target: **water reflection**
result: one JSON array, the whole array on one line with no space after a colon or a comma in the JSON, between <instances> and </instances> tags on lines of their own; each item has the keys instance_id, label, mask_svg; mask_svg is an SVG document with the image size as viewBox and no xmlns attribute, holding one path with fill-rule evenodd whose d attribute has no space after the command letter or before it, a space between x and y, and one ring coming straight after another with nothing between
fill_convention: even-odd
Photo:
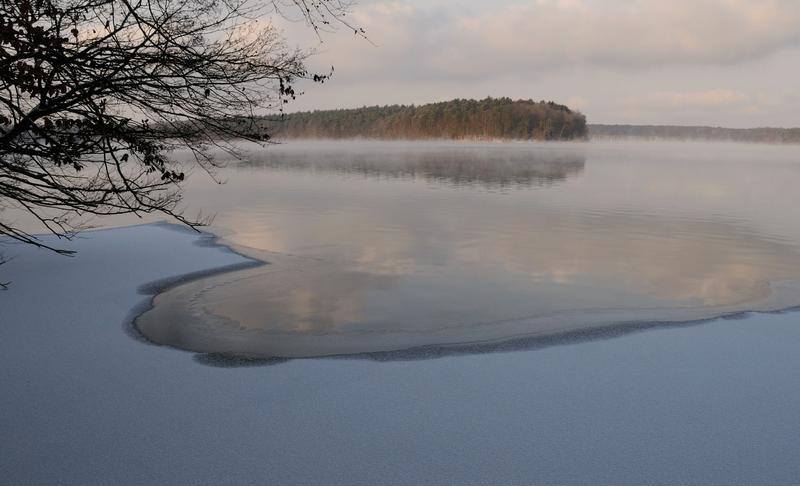
<instances>
[{"instance_id":1,"label":"water reflection","mask_svg":"<svg viewBox=\"0 0 800 486\"><path fill-rule=\"evenodd\" d=\"M715 148L716 158L698 148L666 155L625 148L508 146L467 148L449 145L430 147L373 144L366 147L339 145L284 149L258 156L229 172L230 182L221 189L195 187L194 198L211 201L219 213L217 224L233 244L249 247L271 265L192 282L158 296L155 308L138 319L139 328L152 340L202 352L282 357L381 352L417 347L465 345L589 330L624 321L682 320L702 318L745 309L773 309L798 304L795 283L800 273L798 224L779 209L791 207L779 188L800 182L799 166L781 153L756 164L739 147ZM584 174L556 186L503 182L517 191L483 191L499 181L533 180L532 173ZM463 173L482 181L474 186ZM583 171L587 151L591 170Z\"/></svg>"},{"instance_id":2,"label":"water reflection","mask_svg":"<svg viewBox=\"0 0 800 486\"><path fill-rule=\"evenodd\" d=\"M327 172L376 178L406 178L427 180L431 182L458 185L478 185L489 188L548 186L578 175L584 170L585 156L582 152L573 150L566 151L553 148L543 148L534 151L502 145L496 146L451 146L445 147L421 143L416 148L396 144L386 145L364 144L355 149L314 145L309 149L295 150L295 146L275 147L271 150L251 152L245 160L234 165L239 169L281 170Z\"/></svg>"}]
</instances>

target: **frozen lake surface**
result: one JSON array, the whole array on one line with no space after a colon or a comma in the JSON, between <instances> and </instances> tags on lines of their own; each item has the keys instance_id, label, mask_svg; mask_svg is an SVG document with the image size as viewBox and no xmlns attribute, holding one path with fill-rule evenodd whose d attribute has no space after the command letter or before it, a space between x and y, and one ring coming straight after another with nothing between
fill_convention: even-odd
<instances>
[{"instance_id":1,"label":"frozen lake surface","mask_svg":"<svg viewBox=\"0 0 800 486\"><path fill-rule=\"evenodd\" d=\"M126 334L124 325L132 309L148 299L135 291L143 283L210 268L245 263L244 258L208 245L197 246L195 235L166 226L141 226L85 234L75 245L81 252L72 259L20 247L3 275L15 282L10 291L0 293L0 476L5 484L45 485L238 484L312 485L659 484L795 484L800 476L800 379L800 327L797 313L766 315L630 334L614 339L548 347L534 351L480 354L430 360L378 362L358 359L297 359L270 366L223 368L211 366L201 357L139 342Z\"/></svg>"}]
</instances>

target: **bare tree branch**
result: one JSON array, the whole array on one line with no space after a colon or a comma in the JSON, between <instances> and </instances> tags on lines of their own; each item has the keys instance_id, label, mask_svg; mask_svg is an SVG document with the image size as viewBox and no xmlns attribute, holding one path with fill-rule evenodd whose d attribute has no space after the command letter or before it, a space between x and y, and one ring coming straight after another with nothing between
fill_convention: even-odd
<instances>
[{"instance_id":1,"label":"bare tree branch","mask_svg":"<svg viewBox=\"0 0 800 486\"><path fill-rule=\"evenodd\" d=\"M4 282L0 281L0 290L7 290L9 285L12 283L10 282ZM10 260L3 255L4 254L0 254L0 265L2 265L8 262Z\"/></svg>"},{"instance_id":2,"label":"bare tree branch","mask_svg":"<svg viewBox=\"0 0 800 486\"><path fill-rule=\"evenodd\" d=\"M184 167L167 157L170 150L187 147L194 155L194 162L212 175L217 165L207 149L218 146L236 156L232 138L269 144L269 136L255 120L255 115L270 110L282 112L284 104L298 96L293 84L301 78L323 83L330 75L309 73L304 63L310 53L288 47L279 32L268 22L270 15L294 16L306 22L316 33L339 25L365 37L364 31L344 20L350 6L347 0L27 0L0 0L0 203L30 213L47 232L69 239L81 226L76 222L89 215L164 213L193 228L206 222L185 217L179 210ZM0 221L0 236L67 254L7 222Z\"/></svg>"}]
</instances>

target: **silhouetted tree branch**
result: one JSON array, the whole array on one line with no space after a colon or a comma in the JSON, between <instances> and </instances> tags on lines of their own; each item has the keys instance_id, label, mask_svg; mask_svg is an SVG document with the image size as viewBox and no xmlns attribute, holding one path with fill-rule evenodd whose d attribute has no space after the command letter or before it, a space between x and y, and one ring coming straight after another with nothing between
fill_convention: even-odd
<instances>
[{"instance_id":1,"label":"silhouetted tree branch","mask_svg":"<svg viewBox=\"0 0 800 486\"><path fill-rule=\"evenodd\" d=\"M10 285L10 282L4 282L0 281L0 290L7 290L9 285ZM0 265L2 265L8 262L8 260L4 255L0 254Z\"/></svg>"},{"instance_id":2,"label":"silhouetted tree branch","mask_svg":"<svg viewBox=\"0 0 800 486\"><path fill-rule=\"evenodd\" d=\"M194 228L205 221L186 218L178 209L184 169L166 156L172 148L189 148L197 164L212 174L215 164L207 149L214 145L235 154L235 148L226 140L237 139L264 142L270 138L252 120L257 113L272 109L282 111L282 105L297 96L293 82L302 78L324 83L329 75L308 73L304 63L310 53L290 48L269 21L271 15L297 15L317 32L338 23L363 35L363 31L342 19L350 6L345 0L275 0L271 2L252 0L0 0L0 205L28 212L49 232L68 239L79 228L78 219L90 215L163 212ZM67 254L71 251L48 246L35 236L0 219L0 236Z\"/></svg>"}]
</instances>

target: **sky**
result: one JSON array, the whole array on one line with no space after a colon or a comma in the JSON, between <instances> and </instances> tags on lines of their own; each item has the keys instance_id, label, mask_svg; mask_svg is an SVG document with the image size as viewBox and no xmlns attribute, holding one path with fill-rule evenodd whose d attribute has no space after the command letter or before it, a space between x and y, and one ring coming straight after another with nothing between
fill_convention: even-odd
<instances>
[{"instance_id":1,"label":"sky","mask_svg":"<svg viewBox=\"0 0 800 486\"><path fill-rule=\"evenodd\" d=\"M368 41L345 29L322 35L322 43L301 23L275 22L285 33L288 44L317 50L308 65L321 73L335 67L334 77L324 85L304 83L299 86L305 94L287 108L292 111L392 104L416 104L460 98L509 97L516 99L546 99L564 103L585 113L590 123L709 125L732 127L800 127L800 0L415 0L363 0L353 7L347 20L366 29Z\"/></svg>"}]
</instances>

